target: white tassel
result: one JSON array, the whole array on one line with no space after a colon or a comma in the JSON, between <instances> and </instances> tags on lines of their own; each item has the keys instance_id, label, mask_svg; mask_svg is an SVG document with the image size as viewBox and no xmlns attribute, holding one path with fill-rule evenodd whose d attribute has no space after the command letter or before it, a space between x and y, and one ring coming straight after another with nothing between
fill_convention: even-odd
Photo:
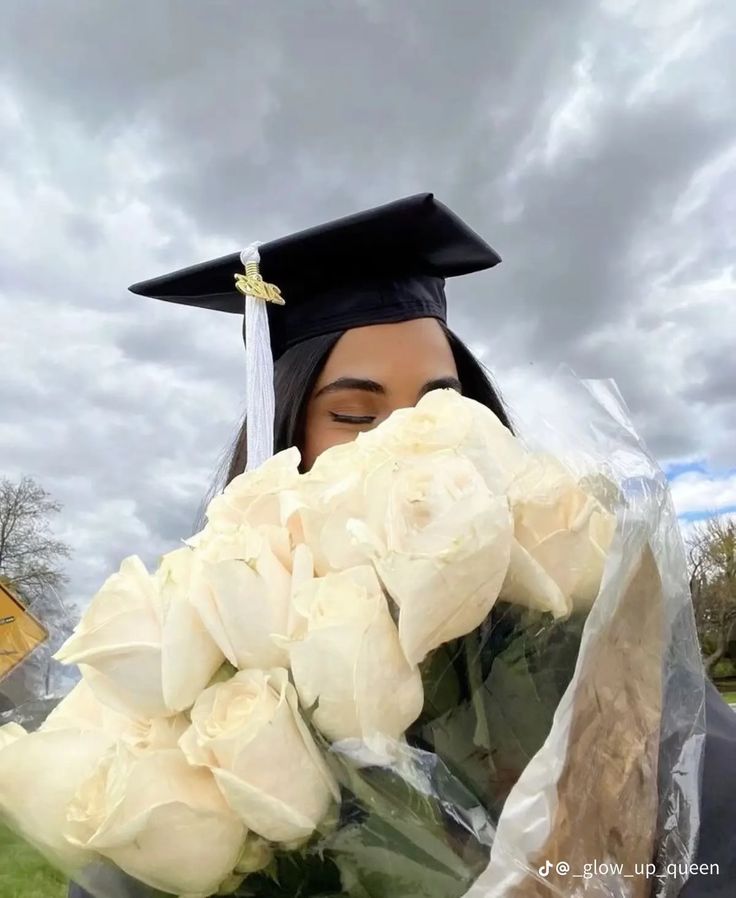
<instances>
[{"instance_id":1,"label":"white tassel","mask_svg":"<svg viewBox=\"0 0 736 898\"><path fill-rule=\"evenodd\" d=\"M246 472L256 468L273 455L273 446L275 406L273 359L270 341L270 333L266 303L263 298L246 293L245 301L246 380L247 461ZM256 241L248 246L241 254L241 260L244 266L249 262L260 262L258 247L262 241Z\"/></svg>"}]
</instances>

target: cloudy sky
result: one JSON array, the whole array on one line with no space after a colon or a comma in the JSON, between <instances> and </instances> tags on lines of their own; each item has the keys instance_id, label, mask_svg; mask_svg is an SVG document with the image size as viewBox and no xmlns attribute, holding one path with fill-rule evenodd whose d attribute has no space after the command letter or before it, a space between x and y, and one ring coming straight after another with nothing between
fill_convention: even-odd
<instances>
[{"instance_id":1,"label":"cloudy sky","mask_svg":"<svg viewBox=\"0 0 736 898\"><path fill-rule=\"evenodd\" d=\"M73 550L70 597L83 604L125 555L139 552L148 562L190 533L198 508L244 409L244 357L239 326L234 317L143 299L125 291L132 282L416 192L434 191L500 251L501 267L449 283L450 325L481 355L509 400L562 362L584 377L614 377L640 434L671 476L676 506L686 522L715 511L736 511L736 66L736 8L731 0L463 0L357 0L256 3L249 0L4 1L0 44L0 475L33 475L64 507L57 529Z\"/></svg>"}]
</instances>

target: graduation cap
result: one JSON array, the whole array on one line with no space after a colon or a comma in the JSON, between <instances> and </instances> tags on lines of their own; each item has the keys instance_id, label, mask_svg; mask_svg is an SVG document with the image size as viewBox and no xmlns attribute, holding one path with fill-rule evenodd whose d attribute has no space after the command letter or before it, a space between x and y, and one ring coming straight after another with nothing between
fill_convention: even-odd
<instances>
[{"instance_id":1,"label":"graduation cap","mask_svg":"<svg viewBox=\"0 0 736 898\"><path fill-rule=\"evenodd\" d=\"M272 454L274 409L273 363L288 349L307 339L356 327L432 316L446 323L445 279L489 268L501 261L499 255L455 214L430 193L419 193L265 243L254 242L244 250L132 285L129 289L136 294L173 302L244 315L243 328L247 373L246 396L248 470L255 468Z\"/></svg>"}]
</instances>

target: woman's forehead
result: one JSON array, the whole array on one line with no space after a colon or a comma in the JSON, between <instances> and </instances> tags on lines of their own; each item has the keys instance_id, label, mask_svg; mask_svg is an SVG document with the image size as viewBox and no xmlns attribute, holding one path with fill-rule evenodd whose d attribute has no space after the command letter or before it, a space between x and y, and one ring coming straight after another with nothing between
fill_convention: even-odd
<instances>
[{"instance_id":1,"label":"woman's forehead","mask_svg":"<svg viewBox=\"0 0 736 898\"><path fill-rule=\"evenodd\" d=\"M338 368L358 366L378 370L403 362L405 367L411 363L434 368L451 366L448 373L454 372L454 360L450 345L439 321L433 318L416 318L410 321L403 321L390 324L377 324L352 328L344 333L336 343L327 359L324 372L332 373Z\"/></svg>"},{"instance_id":2,"label":"woman's forehead","mask_svg":"<svg viewBox=\"0 0 736 898\"><path fill-rule=\"evenodd\" d=\"M332 349L320 376L317 386L341 376L369 377L379 382L384 378L413 375L417 377L428 376L456 375L457 371L451 347L439 321L433 318L420 318L402 322L353 328L345 332Z\"/></svg>"}]
</instances>

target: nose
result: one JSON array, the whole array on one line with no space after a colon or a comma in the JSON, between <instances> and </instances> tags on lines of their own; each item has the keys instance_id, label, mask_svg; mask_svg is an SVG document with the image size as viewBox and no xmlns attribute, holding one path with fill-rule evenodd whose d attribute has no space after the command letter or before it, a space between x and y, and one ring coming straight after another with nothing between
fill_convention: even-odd
<instances>
[{"instance_id":1,"label":"nose","mask_svg":"<svg viewBox=\"0 0 736 898\"><path fill-rule=\"evenodd\" d=\"M418 400L416 394L405 393L407 394L398 397L394 396L386 403L382 413L375 419L374 426L389 417L395 410L410 408L416 405Z\"/></svg>"}]
</instances>

